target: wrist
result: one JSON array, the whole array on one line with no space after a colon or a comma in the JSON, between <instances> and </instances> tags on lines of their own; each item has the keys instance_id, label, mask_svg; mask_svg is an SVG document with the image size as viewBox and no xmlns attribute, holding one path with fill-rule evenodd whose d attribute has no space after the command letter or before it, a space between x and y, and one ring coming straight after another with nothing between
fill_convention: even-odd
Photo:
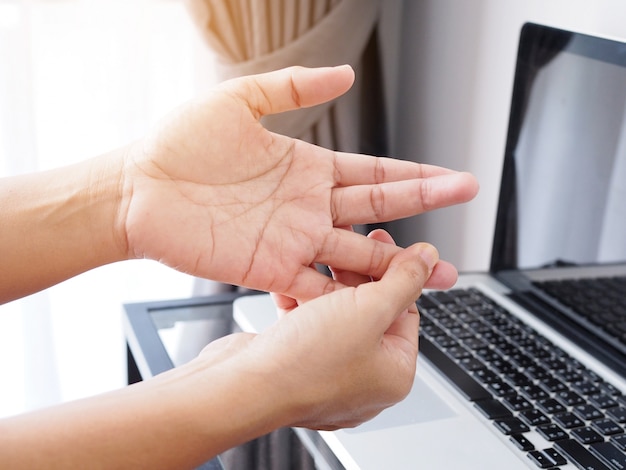
<instances>
[{"instance_id":1,"label":"wrist","mask_svg":"<svg viewBox=\"0 0 626 470\"><path fill-rule=\"evenodd\" d=\"M120 150L109 154L62 168L0 180L0 205L4 208L0 217L0 241L4 247L10 247L2 253L0 265L0 303L18 298L38 291L98 266L126 259L125 242L119 221L121 194L121 186L124 151Z\"/></svg>"},{"instance_id":2,"label":"wrist","mask_svg":"<svg viewBox=\"0 0 626 470\"><path fill-rule=\"evenodd\" d=\"M294 422L294 399L297 395L287 393L281 382L284 375L257 357L253 357L244 350L235 351L226 346L213 350L214 354L203 354L188 363L158 376L147 382L161 390L161 396L168 395L176 405L172 408L176 419L185 422L190 439L202 442L204 451L210 446L214 455L288 425Z\"/></svg>"},{"instance_id":3,"label":"wrist","mask_svg":"<svg viewBox=\"0 0 626 470\"><path fill-rule=\"evenodd\" d=\"M130 259L128 242L125 223L129 196L132 190L125 180L126 155L129 149L125 147L96 158L88 162L89 168L89 200L86 206L92 208L94 216L91 220L90 231L94 240L99 240L102 244L104 257L102 264Z\"/></svg>"}]
</instances>

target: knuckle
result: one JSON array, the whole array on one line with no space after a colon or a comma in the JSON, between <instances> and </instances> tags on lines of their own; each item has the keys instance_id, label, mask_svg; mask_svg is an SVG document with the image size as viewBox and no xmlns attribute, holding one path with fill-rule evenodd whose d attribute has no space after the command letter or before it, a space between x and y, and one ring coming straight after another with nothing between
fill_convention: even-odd
<instances>
[{"instance_id":1,"label":"knuckle","mask_svg":"<svg viewBox=\"0 0 626 470\"><path fill-rule=\"evenodd\" d=\"M291 97L295 105L299 108L302 106L302 99L294 78L294 73L299 69L295 68L291 72L290 77L291 93Z\"/></svg>"},{"instance_id":2,"label":"knuckle","mask_svg":"<svg viewBox=\"0 0 626 470\"><path fill-rule=\"evenodd\" d=\"M376 183L380 183L385 181L386 177L386 171L384 163L384 161L382 158L378 158L375 160L374 173L374 180Z\"/></svg>"},{"instance_id":3,"label":"knuckle","mask_svg":"<svg viewBox=\"0 0 626 470\"><path fill-rule=\"evenodd\" d=\"M384 273L387 267L386 258L383 244L375 243L370 253L369 270L368 272L372 275L379 277Z\"/></svg>"},{"instance_id":4,"label":"knuckle","mask_svg":"<svg viewBox=\"0 0 626 470\"><path fill-rule=\"evenodd\" d=\"M382 187L378 185L374 185L370 193L370 204L374 215L377 220L381 219L384 215L385 211L385 193Z\"/></svg>"},{"instance_id":5,"label":"knuckle","mask_svg":"<svg viewBox=\"0 0 626 470\"><path fill-rule=\"evenodd\" d=\"M423 212L424 211L429 211L435 208L434 207L432 201L432 190L431 186L427 180L423 180L419 187L419 199L421 202Z\"/></svg>"}]
</instances>

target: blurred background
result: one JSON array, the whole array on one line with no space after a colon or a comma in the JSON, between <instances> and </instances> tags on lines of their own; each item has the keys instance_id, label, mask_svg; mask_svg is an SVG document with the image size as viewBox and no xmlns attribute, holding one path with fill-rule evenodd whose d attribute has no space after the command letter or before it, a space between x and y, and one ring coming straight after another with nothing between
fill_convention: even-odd
<instances>
[{"instance_id":1,"label":"blurred background","mask_svg":"<svg viewBox=\"0 0 626 470\"><path fill-rule=\"evenodd\" d=\"M443 256L465 271L488 269L519 30L524 22L531 21L626 40L626 3L616 0L361 0L244 1L158 0L0 0L0 177L64 165L94 156L139 138L169 110L226 77L268 70L289 64L320 65L349 62L358 70L356 88L336 104L289 117L266 120L271 129L344 151L364 151L472 171L481 183L481 193L472 203L386 225L402 246L424 239L438 246ZM25 299L0 306L0 417L120 387L125 384L125 346L120 322L123 302L183 297L211 291L217 287L175 272L150 261L136 261L99 268Z\"/></svg>"}]
</instances>

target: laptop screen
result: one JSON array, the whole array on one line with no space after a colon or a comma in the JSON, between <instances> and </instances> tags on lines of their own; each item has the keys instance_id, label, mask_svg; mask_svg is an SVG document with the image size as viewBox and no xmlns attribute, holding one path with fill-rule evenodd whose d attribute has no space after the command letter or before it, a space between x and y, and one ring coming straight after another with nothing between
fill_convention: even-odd
<instances>
[{"instance_id":1,"label":"laptop screen","mask_svg":"<svg viewBox=\"0 0 626 470\"><path fill-rule=\"evenodd\" d=\"M518 56L491 265L492 271L536 268L550 266L623 262L626 258L626 127L626 44L528 23L522 30Z\"/></svg>"}]
</instances>

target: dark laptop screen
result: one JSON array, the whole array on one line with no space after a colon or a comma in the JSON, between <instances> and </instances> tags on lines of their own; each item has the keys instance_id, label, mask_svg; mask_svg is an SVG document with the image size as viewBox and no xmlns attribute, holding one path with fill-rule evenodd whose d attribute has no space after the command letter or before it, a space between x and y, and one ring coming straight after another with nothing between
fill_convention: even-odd
<instances>
[{"instance_id":1,"label":"dark laptop screen","mask_svg":"<svg viewBox=\"0 0 626 470\"><path fill-rule=\"evenodd\" d=\"M492 257L491 271L532 268L564 264L590 264L626 261L626 47L623 43L554 29L528 23L522 30L515 79L501 190Z\"/></svg>"}]
</instances>

